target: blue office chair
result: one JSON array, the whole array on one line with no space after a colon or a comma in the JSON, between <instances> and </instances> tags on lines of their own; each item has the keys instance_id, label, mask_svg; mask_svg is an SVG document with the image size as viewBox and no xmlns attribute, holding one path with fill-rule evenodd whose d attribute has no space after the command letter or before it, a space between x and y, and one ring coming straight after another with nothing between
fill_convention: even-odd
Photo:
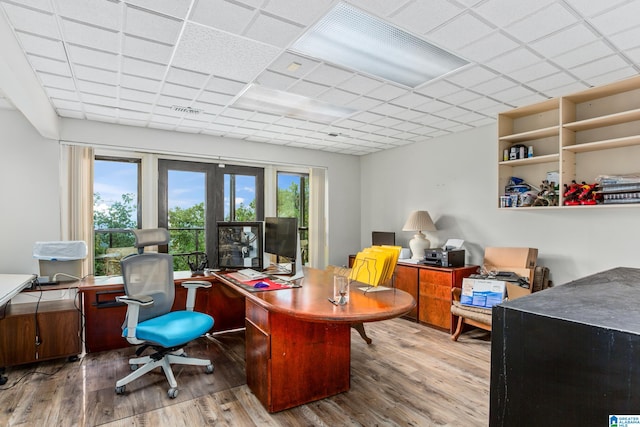
<instances>
[{"instance_id":1,"label":"blue office chair","mask_svg":"<svg viewBox=\"0 0 640 427\"><path fill-rule=\"evenodd\" d=\"M189 281L182 284L187 290L186 310L178 311L170 311L174 302L175 290L172 255L163 253L144 253L144 247L149 246L168 244L170 235L166 229L131 230L135 234L137 254L127 256L121 262L121 266L125 295L116 299L127 304L127 312L122 334L130 344L143 345L135 351L137 357L128 360L133 372L116 382L115 392L122 395L125 391L125 385L158 367L162 368L169 383L168 397L175 398L178 394L177 383L171 368L171 363L201 366L205 366L205 373L212 373L214 368L210 360L199 359L186 357L183 347L191 341L205 334L213 327L214 319L209 315L193 311L197 288L212 286L208 281ZM139 357L149 346L155 352L149 356Z\"/></svg>"}]
</instances>

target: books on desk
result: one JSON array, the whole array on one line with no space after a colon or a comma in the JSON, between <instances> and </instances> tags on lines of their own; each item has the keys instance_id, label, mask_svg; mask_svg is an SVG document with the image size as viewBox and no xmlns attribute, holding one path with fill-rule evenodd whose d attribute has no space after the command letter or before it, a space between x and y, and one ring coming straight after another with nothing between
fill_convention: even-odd
<instances>
[{"instance_id":1,"label":"books on desk","mask_svg":"<svg viewBox=\"0 0 640 427\"><path fill-rule=\"evenodd\" d=\"M389 281L393 274L402 248L399 246L384 246L374 246L364 249L356 255L350 275L350 279L373 286L378 286Z\"/></svg>"},{"instance_id":2,"label":"books on desk","mask_svg":"<svg viewBox=\"0 0 640 427\"><path fill-rule=\"evenodd\" d=\"M268 277L267 274L262 273L252 269L246 268L247 269L242 269L230 274L237 280L242 281L249 281L262 279Z\"/></svg>"}]
</instances>

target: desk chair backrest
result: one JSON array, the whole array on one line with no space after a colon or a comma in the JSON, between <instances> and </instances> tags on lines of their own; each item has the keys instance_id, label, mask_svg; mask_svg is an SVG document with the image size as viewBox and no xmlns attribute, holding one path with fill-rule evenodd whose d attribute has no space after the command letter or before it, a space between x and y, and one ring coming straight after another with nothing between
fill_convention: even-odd
<instances>
[{"instance_id":1,"label":"desk chair backrest","mask_svg":"<svg viewBox=\"0 0 640 427\"><path fill-rule=\"evenodd\" d=\"M168 244L170 238L167 229L154 229L132 230L136 239L134 246L138 249L139 254L129 255L121 261L121 266L125 295L147 295L152 297L154 301L153 305L140 308L138 321L141 322L169 312L173 304L175 293L175 288L173 274L173 257L169 254L144 252L144 247ZM125 318L124 328L128 322Z\"/></svg>"}]
</instances>

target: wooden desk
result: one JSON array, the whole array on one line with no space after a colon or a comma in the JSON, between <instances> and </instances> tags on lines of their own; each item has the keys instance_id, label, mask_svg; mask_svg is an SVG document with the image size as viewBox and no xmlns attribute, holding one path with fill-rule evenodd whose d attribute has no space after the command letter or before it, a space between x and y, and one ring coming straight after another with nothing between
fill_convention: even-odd
<instances>
[{"instance_id":1,"label":"wooden desk","mask_svg":"<svg viewBox=\"0 0 640 427\"><path fill-rule=\"evenodd\" d=\"M7 381L3 374L5 367L46 360L67 357L74 359L81 353L80 326L80 309L75 306L75 299L50 300L35 298L33 302L15 304L8 302L11 298L27 288L35 277L34 275L4 275L0 276L0 332L0 385ZM59 285L43 287L33 291L31 295L38 295L40 291L46 291L73 288L69 281Z\"/></svg>"},{"instance_id":2,"label":"wooden desk","mask_svg":"<svg viewBox=\"0 0 640 427\"><path fill-rule=\"evenodd\" d=\"M269 412L274 412L317 400L349 390L350 384L350 323L384 320L403 315L416 305L414 298L406 292L397 289L363 292L357 288L358 283L352 283L349 303L343 306L335 306L326 299L333 294L332 274L323 270L305 269L305 276L302 280L302 287L282 290L250 292L234 284L222 275L218 276L220 281L246 297L246 372L248 385Z\"/></svg>"},{"instance_id":3,"label":"wooden desk","mask_svg":"<svg viewBox=\"0 0 640 427\"><path fill-rule=\"evenodd\" d=\"M82 296L85 321L85 352L97 352L111 350L131 346L121 335L121 327L124 321L126 312L126 305L115 300L117 296L124 295L122 277L96 277L90 276L78 283L78 290ZM192 277L190 272L175 272L176 294L173 309L178 310L184 309L187 291L179 284L188 280L207 280L212 282L213 286L207 289L199 289L197 293L195 310L211 315L215 320L214 331L221 331L244 327L245 300L243 296L226 286L220 284L214 276L202 276Z\"/></svg>"}]
</instances>

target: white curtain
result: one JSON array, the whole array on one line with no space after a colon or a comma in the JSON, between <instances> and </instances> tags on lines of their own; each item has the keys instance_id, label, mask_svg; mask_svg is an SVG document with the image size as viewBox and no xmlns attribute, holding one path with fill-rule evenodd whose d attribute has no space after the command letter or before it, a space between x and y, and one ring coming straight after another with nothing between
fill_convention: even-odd
<instances>
[{"instance_id":1,"label":"white curtain","mask_svg":"<svg viewBox=\"0 0 640 427\"><path fill-rule=\"evenodd\" d=\"M326 169L322 168L311 168L309 178L310 195L309 204L309 239L310 243L309 254L309 263L311 267L322 269L326 268L327 264L327 253L328 249L327 242L327 196L326 191L327 187L326 182L327 178Z\"/></svg>"},{"instance_id":2,"label":"white curtain","mask_svg":"<svg viewBox=\"0 0 640 427\"><path fill-rule=\"evenodd\" d=\"M94 149L89 147L61 144L61 151L61 199L61 234L62 240L81 240L86 242L88 249L88 255L82 265L83 276L93 273L94 234L93 225L93 179Z\"/></svg>"}]
</instances>

